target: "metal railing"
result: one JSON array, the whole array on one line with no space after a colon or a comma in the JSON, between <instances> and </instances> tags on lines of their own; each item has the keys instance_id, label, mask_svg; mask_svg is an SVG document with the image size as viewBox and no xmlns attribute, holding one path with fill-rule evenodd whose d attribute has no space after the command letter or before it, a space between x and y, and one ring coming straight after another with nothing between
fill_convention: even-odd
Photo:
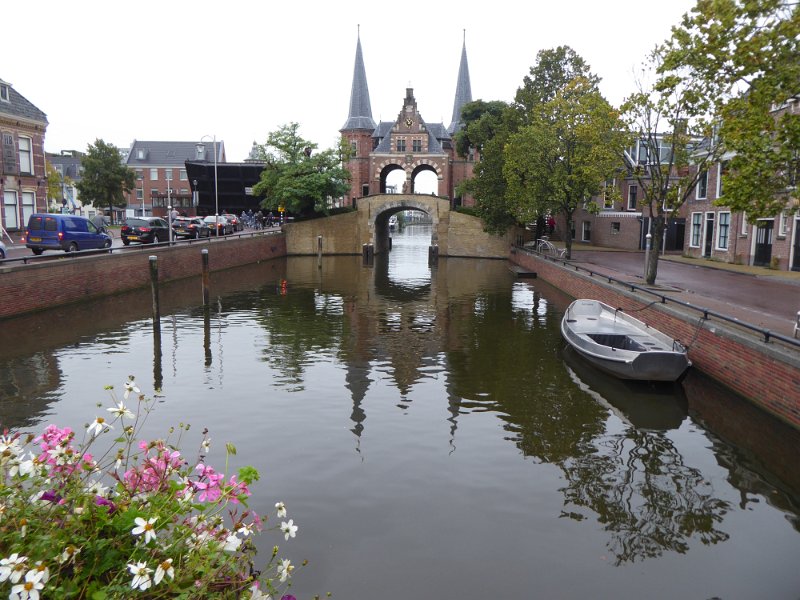
<instances>
[{"instance_id":1,"label":"metal railing","mask_svg":"<svg viewBox=\"0 0 800 600\"><path fill-rule=\"evenodd\" d=\"M599 273L587 268L572 263L564 259L563 255L556 257L535 250L529 247L521 247L528 252L536 252L543 258L560 264L571 269L588 273L590 277L598 277L632 291L654 296L664 305L670 303L700 313L703 319L707 320L711 317L730 323L756 333L763 337L763 342L768 343L773 340L777 340L790 346L800 349L800 339L783 335L724 314L680 300L674 299L652 290L633 283L620 280L614 277Z\"/></svg>"}]
</instances>

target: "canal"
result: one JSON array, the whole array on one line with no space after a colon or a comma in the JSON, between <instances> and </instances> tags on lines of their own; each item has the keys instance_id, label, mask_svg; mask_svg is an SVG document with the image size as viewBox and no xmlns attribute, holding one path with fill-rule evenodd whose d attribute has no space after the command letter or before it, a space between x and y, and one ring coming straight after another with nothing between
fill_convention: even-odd
<instances>
[{"instance_id":1,"label":"canal","mask_svg":"<svg viewBox=\"0 0 800 600\"><path fill-rule=\"evenodd\" d=\"M259 545L267 555L275 543L294 563L310 562L296 571L293 592L300 599L330 591L337 599L485 598L795 598L800 597L800 471L798 435L695 371L678 386L632 385L603 377L567 351L557 326L570 298L541 280L516 280L504 261L442 258L434 269L427 266L430 229L419 225L394 234L392 253L365 267L360 257L292 257L213 275L211 314L202 311L199 280L168 284L161 293L161 335L153 335L149 289L4 322L0 328L0 420L4 427L36 432L51 422L81 431L109 401L105 385L120 387L130 374L158 406L145 427L149 437L164 436L170 426L190 422L198 445L202 428L208 428L212 443L208 464L224 466L226 441L239 449L230 466L254 465L261 473L250 507L267 514L281 499L300 530L289 543L275 532L262 534Z\"/></svg>"}]
</instances>

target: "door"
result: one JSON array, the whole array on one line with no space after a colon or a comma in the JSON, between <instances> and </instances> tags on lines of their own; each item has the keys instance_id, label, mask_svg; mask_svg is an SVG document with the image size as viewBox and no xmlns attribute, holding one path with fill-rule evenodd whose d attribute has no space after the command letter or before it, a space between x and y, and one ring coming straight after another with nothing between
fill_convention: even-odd
<instances>
[{"instance_id":1,"label":"door","mask_svg":"<svg viewBox=\"0 0 800 600\"><path fill-rule=\"evenodd\" d=\"M756 235L754 257L753 265L757 266L769 266L771 258L772 243L773 237L774 220L765 220L758 222L756 229Z\"/></svg>"},{"instance_id":2,"label":"door","mask_svg":"<svg viewBox=\"0 0 800 600\"><path fill-rule=\"evenodd\" d=\"M703 257L707 258L711 257L714 234L714 219L715 215L712 211L706 214L706 219L703 254Z\"/></svg>"},{"instance_id":3,"label":"door","mask_svg":"<svg viewBox=\"0 0 800 600\"><path fill-rule=\"evenodd\" d=\"M793 259L791 269L794 271L800 271L800 232L798 228L800 228L800 217L795 219L794 230Z\"/></svg>"}]
</instances>

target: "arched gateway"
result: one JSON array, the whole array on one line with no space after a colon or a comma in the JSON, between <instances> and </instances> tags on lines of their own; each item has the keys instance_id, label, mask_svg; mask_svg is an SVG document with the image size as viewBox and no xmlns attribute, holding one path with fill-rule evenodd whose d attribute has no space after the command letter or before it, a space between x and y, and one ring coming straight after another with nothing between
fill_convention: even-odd
<instances>
[{"instance_id":1,"label":"arched gateway","mask_svg":"<svg viewBox=\"0 0 800 600\"><path fill-rule=\"evenodd\" d=\"M413 194L381 194L358 199L355 211L324 218L292 223L285 227L286 235L287 255L340 254L361 254L366 243L372 245L378 255L388 251L390 246L390 235L389 220L392 215L405 210L418 210L427 213L432 221L431 244L438 246L438 256L494 258L506 259L513 240L511 232L501 237L484 232L481 220L472 216L452 211L449 200L435 195Z\"/></svg>"}]
</instances>

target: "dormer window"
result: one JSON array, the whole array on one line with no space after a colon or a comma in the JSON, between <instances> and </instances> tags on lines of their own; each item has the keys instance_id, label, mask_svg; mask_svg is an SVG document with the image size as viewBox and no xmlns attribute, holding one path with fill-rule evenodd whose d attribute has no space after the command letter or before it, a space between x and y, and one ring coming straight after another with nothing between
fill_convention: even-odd
<instances>
[{"instance_id":1,"label":"dormer window","mask_svg":"<svg viewBox=\"0 0 800 600\"><path fill-rule=\"evenodd\" d=\"M146 150L141 148L137 150L137 159L140 160L145 160L146 156Z\"/></svg>"},{"instance_id":2,"label":"dormer window","mask_svg":"<svg viewBox=\"0 0 800 600\"><path fill-rule=\"evenodd\" d=\"M205 160L205 146L203 143L200 143L196 144L196 160Z\"/></svg>"},{"instance_id":3,"label":"dormer window","mask_svg":"<svg viewBox=\"0 0 800 600\"><path fill-rule=\"evenodd\" d=\"M6 102L10 102L10 96L9 85L5 83L0 82L0 101Z\"/></svg>"}]
</instances>

